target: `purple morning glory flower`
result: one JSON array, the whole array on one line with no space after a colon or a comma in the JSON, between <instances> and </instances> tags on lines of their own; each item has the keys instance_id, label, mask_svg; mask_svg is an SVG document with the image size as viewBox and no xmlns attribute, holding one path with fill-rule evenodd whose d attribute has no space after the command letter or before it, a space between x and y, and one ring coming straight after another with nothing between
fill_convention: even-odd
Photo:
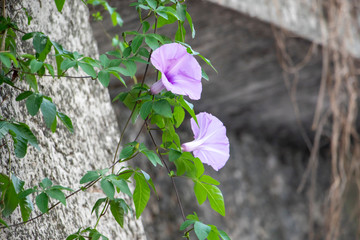
<instances>
[{"instance_id":1,"label":"purple morning glory flower","mask_svg":"<svg viewBox=\"0 0 360 240\"><path fill-rule=\"evenodd\" d=\"M191 121L191 127L194 134L194 140L190 142L182 144L182 150L188 152L193 152L194 156L199 158L202 162L211 166L217 171L223 167L229 158L229 140L226 135L226 128L220 120L214 116L208 113L202 112L197 115L198 125L196 123L193 118Z\"/></svg>"},{"instance_id":2,"label":"purple morning glory flower","mask_svg":"<svg viewBox=\"0 0 360 240\"><path fill-rule=\"evenodd\" d=\"M151 58L151 62L157 70L158 69L162 74L161 79L152 85L151 90L152 94L157 94L165 88L175 94L185 95L194 100L200 99L202 89L201 80L202 76L201 72L201 68L195 57L188 53L185 47L177 43L171 43L169 44L164 44L153 52Z\"/></svg>"}]
</instances>

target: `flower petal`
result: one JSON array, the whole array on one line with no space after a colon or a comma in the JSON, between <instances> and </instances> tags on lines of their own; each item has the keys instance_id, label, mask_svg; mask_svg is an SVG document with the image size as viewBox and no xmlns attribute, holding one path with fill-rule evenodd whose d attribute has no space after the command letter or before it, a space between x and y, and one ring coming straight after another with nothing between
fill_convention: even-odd
<instances>
[{"instance_id":1,"label":"flower petal","mask_svg":"<svg viewBox=\"0 0 360 240\"><path fill-rule=\"evenodd\" d=\"M194 156L199 158L202 162L209 165L213 167L216 171L223 167L229 158L229 141L226 135L226 128L220 120L214 116L208 113L198 113L197 118L199 125L197 125L195 121L191 118L191 125L194 135L194 141L182 144L183 151L193 151Z\"/></svg>"}]
</instances>

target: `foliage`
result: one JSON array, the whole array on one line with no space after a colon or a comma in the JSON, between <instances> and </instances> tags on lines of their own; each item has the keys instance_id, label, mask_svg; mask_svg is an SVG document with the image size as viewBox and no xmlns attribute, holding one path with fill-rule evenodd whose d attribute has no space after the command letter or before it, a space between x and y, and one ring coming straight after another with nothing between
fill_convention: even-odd
<instances>
[{"instance_id":1,"label":"foliage","mask_svg":"<svg viewBox=\"0 0 360 240\"><path fill-rule=\"evenodd\" d=\"M76 51L72 52L67 50L60 44L52 40L44 32L31 32L23 34L20 43L14 40L21 31L17 28L16 19L0 17L0 26L5 44L0 53L1 68L0 75L0 85L5 85L19 91L15 101L24 101L29 116L34 116L41 112L45 126L53 132L57 130L58 121L62 123L70 132L76 134L71 119L57 107L52 98L41 93L37 83L45 76L54 78L73 77L66 74L70 69L81 70L87 74L87 78L99 81L103 87L108 87L112 75L126 86L125 79L130 78L135 81L127 90L118 94L113 101L120 101L132 111L129 119L133 123L140 120L145 125L154 144L153 149L143 143L135 141L123 144L123 134L128 125L124 128L117 148L114 153L115 157L114 162L109 168L89 170L80 179L81 188L75 191L69 188L54 184L50 179L45 178L36 186L25 189L25 183L12 173L0 175L1 203L0 201L1 216L6 217L11 215L19 206L23 222L32 221L30 217L35 208L29 196L35 196L35 204L42 214L54 209L59 203L66 205L66 199L98 183L105 195L94 203L91 213L95 213L96 226L78 230L66 239L108 239L96 230L101 218L109 209L115 220L120 226L124 228L124 216L133 212L138 219L146 207L152 191L157 194L151 176L142 169L123 166L115 173L115 165L129 161L139 154L143 155L154 167L166 167L170 177L185 177L194 182L193 190L199 204L203 204L208 199L212 209L221 215L225 215L224 198L218 186L219 182L208 175L204 175L204 166L200 159L181 149L181 140L176 130L184 122L186 112L197 122L194 106L181 96L165 91L153 95L144 81L152 52L165 44L174 42L171 38L157 33L157 29L173 24L178 27L173 40L185 46L188 53L198 57L212 67L211 62L185 43L186 31L184 25L188 24L191 30L191 36L195 38L195 30L192 19L183 0L140 0L131 4L138 13L142 31L127 31L122 33L122 40L116 35L113 40L114 50L100 55L99 59L93 59ZM11 120L0 116L0 138L6 146L13 145L16 158L22 158L26 156L28 145L40 150L36 136L27 124L14 120L18 116L11 116ZM195 213L186 217L180 229L189 240L189 232L193 230L198 239L230 239L225 232L218 230L216 226L203 224L199 219ZM84 4L101 5L109 12L114 26L123 24L121 17L105 0L87 0ZM36 53L19 54L17 45L30 40ZM137 64L146 64L143 82L136 83ZM161 144L157 145L151 132L150 124L161 131ZM66 0L54 0L59 13L66 5ZM15 78L27 83L28 89L24 90L16 86ZM124 198L124 194L133 199L133 206ZM102 16L98 11L94 16L97 20L101 20ZM169 170L168 164L175 166L175 172ZM7 227L11 227L1 218L0 223ZM133 191L129 187L130 182L136 185ZM32 18L25 9L30 24ZM7 140L7 134L12 138L12 144ZM202 76L208 80L206 73L202 70ZM150 16L155 20L153 25L149 20ZM67 196L64 191L73 192ZM119 153L119 145L124 146ZM186 230L191 224L193 228ZM9 151L9 165L11 160ZM52 201L57 202L50 206ZM164 160L167 155L168 161Z\"/></svg>"}]
</instances>

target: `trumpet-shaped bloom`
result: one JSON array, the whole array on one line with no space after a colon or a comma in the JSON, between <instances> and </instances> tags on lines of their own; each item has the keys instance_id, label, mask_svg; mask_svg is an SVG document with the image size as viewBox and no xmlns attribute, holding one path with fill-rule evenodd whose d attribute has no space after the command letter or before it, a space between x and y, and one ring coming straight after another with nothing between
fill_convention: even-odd
<instances>
[{"instance_id":1,"label":"trumpet-shaped bloom","mask_svg":"<svg viewBox=\"0 0 360 240\"><path fill-rule=\"evenodd\" d=\"M198 125L196 123L192 118L191 121L191 127L194 134L194 140L190 142L182 144L182 150L188 152L193 152L194 156L199 158L202 162L211 166L217 171L223 167L229 158L229 140L226 135L226 128L220 120L214 116L208 113L203 112L197 115Z\"/></svg>"},{"instance_id":2,"label":"trumpet-shaped bloom","mask_svg":"<svg viewBox=\"0 0 360 240\"><path fill-rule=\"evenodd\" d=\"M185 95L194 100L200 100L202 88L201 81L202 75L200 66L196 59L192 55L188 53L185 47L177 43L171 43L169 44L164 44L153 52L151 56L151 62L157 70L158 69L162 74L161 79L152 85L151 90L152 94L157 94L165 88L175 94Z\"/></svg>"}]
</instances>

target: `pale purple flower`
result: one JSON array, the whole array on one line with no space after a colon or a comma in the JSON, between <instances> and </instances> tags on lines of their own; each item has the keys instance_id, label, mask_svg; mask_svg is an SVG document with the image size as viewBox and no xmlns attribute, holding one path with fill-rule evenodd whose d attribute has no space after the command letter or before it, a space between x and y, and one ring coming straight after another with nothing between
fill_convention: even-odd
<instances>
[{"instance_id":1,"label":"pale purple flower","mask_svg":"<svg viewBox=\"0 0 360 240\"><path fill-rule=\"evenodd\" d=\"M185 47L177 43L171 43L169 44L164 44L153 52L151 56L151 62L157 70L158 69L162 74L161 79L152 85L151 90L152 94L157 94L165 89L175 94L185 95L194 100L200 99L202 88L201 81L202 75L200 66L196 59L192 55L188 53Z\"/></svg>"},{"instance_id":2,"label":"pale purple flower","mask_svg":"<svg viewBox=\"0 0 360 240\"><path fill-rule=\"evenodd\" d=\"M194 156L199 158L202 162L211 166L217 171L224 166L229 158L229 140L226 135L226 128L220 120L214 116L208 113L203 112L196 115L199 126L194 120L195 119L191 119L191 127L194 134L194 140L190 142L182 144L182 150L188 152L193 152Z\"/></svg>"}]
</instances>

